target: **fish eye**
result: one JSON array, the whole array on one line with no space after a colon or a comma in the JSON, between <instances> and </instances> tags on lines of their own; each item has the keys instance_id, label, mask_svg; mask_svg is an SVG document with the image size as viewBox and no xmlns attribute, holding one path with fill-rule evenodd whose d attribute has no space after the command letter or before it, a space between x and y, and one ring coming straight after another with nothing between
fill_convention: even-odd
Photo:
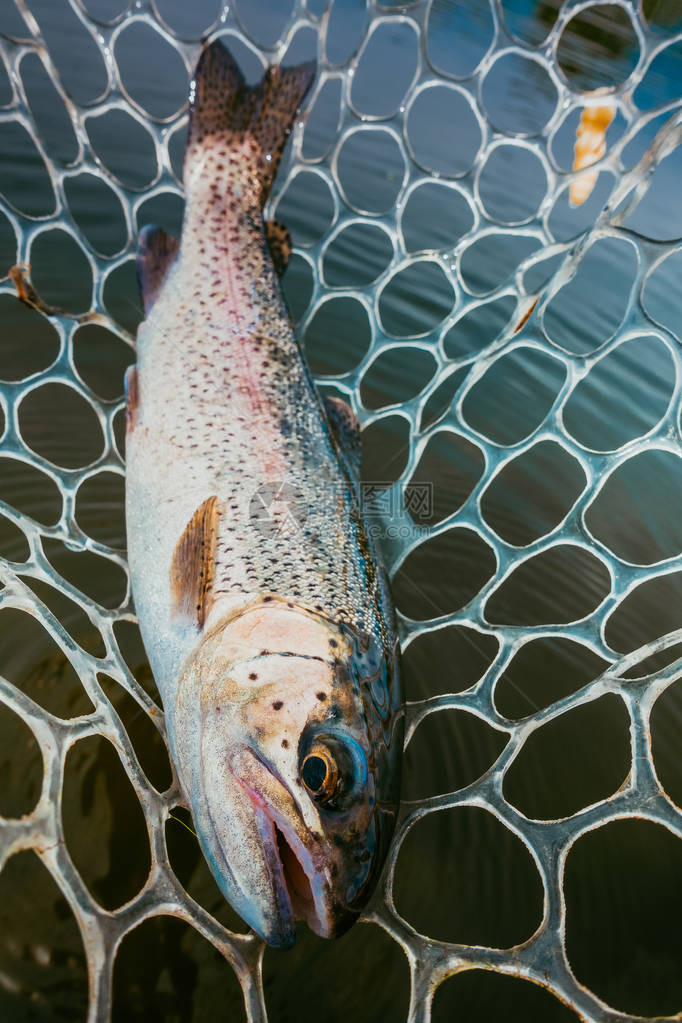
<instances>
[{"instance_id":1,"label":"fish eye","mask_svg":"<svg viewBox=\"0 0 682 1023\"><path fill-rule=\"evenodd\" d=\"M307 754L302 761L300 772L302 780L312 797L317 801L322 803L326 802L333 797L337 790L339 781L339 769L336 761L329 748L320 743L316 743Z\"/></svg>"}]
</instances>

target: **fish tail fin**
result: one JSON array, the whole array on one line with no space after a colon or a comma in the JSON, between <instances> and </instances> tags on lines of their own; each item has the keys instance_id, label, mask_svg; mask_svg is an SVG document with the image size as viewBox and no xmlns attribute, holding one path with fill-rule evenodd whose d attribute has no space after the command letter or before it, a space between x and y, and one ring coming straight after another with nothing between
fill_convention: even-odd
<instances>
[{"instance_id":1,"label":"fish tail fin","mask_svg":"<svg viewBox=\"0 0 682 1023\"><path fill-rule=\"evenodd\" d=\"M216 40L203 50L196 67L190 98L190 125L184 166L208 146L217 145L228 151L239 148L254 165L253 169L261 188L261 204L265 203L274 179L287 139L300 106L315 76L316 66L314 60L288 69L274 64L266 72L261 82L252 87L247 86L237 63L220 40Z\"/></svg>"},{"instance_id":2,"label":"fish tail fin","mask_svg":"<svg viewBox=\"0 0 682 1023\"><path fill-rule=\"evenodd\" d=\"M275 177L287 139L303 100L315 77L316 63L312 61L288 68L283 68L278 65L270 66L261 84L262 100L259 114L253 127L253 136L257 141L261 157L259 172L263 193L263 203L266 200Z\"/></svg>"}]
</instances>

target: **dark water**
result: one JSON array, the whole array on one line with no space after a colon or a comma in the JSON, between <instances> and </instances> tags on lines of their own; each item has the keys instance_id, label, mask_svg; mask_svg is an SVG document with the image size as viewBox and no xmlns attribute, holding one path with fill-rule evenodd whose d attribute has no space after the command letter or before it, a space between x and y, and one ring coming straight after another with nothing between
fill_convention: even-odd
<instances>
[{"instance_id":1,"label":"dark water","mask_svg":"<svg viewBox=\"0 0 682 1023\"><path fill-rule=\"evenodd\" d=\"M682 1008L680 915L682 848L664 828L641 820L611 823L576 842L566 874L567 950L577 978L617 1009L633 1015L672 1014ZM542 889L534 864L520 841L484 810L469 807L438 812L413 828L399 852L395 906L416 929L439 940L508 948L530 937L542 918ZM0 875L0 1018L12 1021L83 1019L87 1008L85 964L79 933L65 900L33 852L14 855ZM304 932L293 951L264 953L264 990L274 1021L402 1020L409 1003L409 969L402 949L376 927L364 923L333 944ZM66 757L62 812L69 851L89 890L104 908L116 908L137 893L148 874L150 853L142 811L111 744L93 735L77 743ZM537 730L505 777L504 795L520 811L541 821L565 816L618 790L630 767L628 720L621 700L608 694ZM180 920L150 919L125 938L115 966L113 1019L194 1020L243 1018L242 996L231 969L206 941ZM567 405L565 426L586 449L608 451L642 435L660 418L671 396L674 367L663 344L634 340L617 348ZM649 451L623 464L589 511L588 528L616 554L639 565L678 555L682 549L682 490L678 454ZM349 225L329 247L322 262L330 287L364 287L384 271L393 249L379 216L392 208L406 167L380 122L360 145L343 150L339 170L347 201L378 216L374 225ZM482 498L483 516L505 541L525 546L561 522L586 483L580 464L549 439L521 456L495 479ZM504 748L508 735L466 711L450 710L426 718L406 753L404 798L416 799L456 790L482 777ZM547 313L546 328L566 352L591 353L619 327L636 269L629 245L605 239ZM558 360L526 349L493 368L470 393L462 410L471 427L501 445L517 444L541 421L564 379ZM496 569L489 549L469 530L458 529L421 546L395 577L395 599L402 612L422 620L461 607ZM490 605L490 620L508 625L565 621L591 611L610 588L607 573L593 557L555 552ZM40 625L23 611L0 610L0 672L51 713L68 719L93 709L79 679ZM606 662L573 639L537 638L520 649L495 689L496 710L515 722L575 691L605 669ZM476 970L447 980L434 998L433 1019L560 1021L578 1018L549 993L525 982ZM569 80L584 90L620 83L637 63L637 42L626 14L604 5L576 18L559 42L558 61ZM453 626L414 640L404 658L409 700L466 690L482 676L497 654L497 641L469 627ZM98 456L103 442L99 421L63 384L41 387L22 406L19 425L28 445L60 467L79 468ZM412 112L407 134L419 162L446 177L469 172L481 137L470 110L443 91ZM120 64L128 92L154 117L169 117L184 103L188 75L175 51L159 46L144 28L120 35ZM554 85L541 69L510 55L487 82L482 99L495 128L529 134L542 129L554 102ZM370 321L355 298L334 297L308 324L302 339L313 371L321 376L353 370L370 346ZM472 71L493 38L489 5L434 0L428 34L428 56L438 70L461 77ZM388 332L404 339L436 328L452 305L451 286L432 264L413 264L381 294L379 313ZM68 90L81 104L95 101L105 81L102 60L62 1L29 0ZM351 102L368 115L387 117L397 109L414 69L411 29L398 22L361 66L351 88ZM682 572L675 572L630 596L607 625L607 642L624 653L682 624ZM464 200L435 181L412 192L400 219L408 253L450 247L471 228L472 211ZM42 777L40 749L21 719L0 705L0 814L16 818L34 807ZM62 232L34 247L31 278L45 300L77 314L89 308L93 273L78 247ZM458 509L485 469L479 447L442 433L429 445L415 476L434 483L433 523ZM548 184L537 159L513 151L481 176L480 200L498 223L520 222L536 212ZM60 342L45 319L0 295L1 380L16 381L53 363ZM113 111L88 122L88 136L99 158L127 187L144 189L156 173L156 155L142 126ZM43 216L54 206L53 191L25 132L0 123L0 191L23 211ZM405 344L387 351L362 378L361 397L368 410L410 400L430 381L436 364L424 347ZM65 192L75 223L98 250L110 256L125 244L125 217L117 194L92 175L77 175ZM103 400L119 399L132 351L102 326L84 325L74 334L73 363L81 379ZM216 889L180 807L166 826L170 862L186 890L229 928L244 929ZM77 490L75 518L89 537L125 549L122 477L102 471ZM126 589L122 573L110 562L50 539L44 553L60 574L105 607L117 608ZM276 211L302 247L326 237L334 214L329 189L313 168L285 194ZM682 235L679 198L682 164L678 149L657 169L653 186L628 226L663 241ZM53 481L33 467L0 456L1 498L49 527L59 520L62 498ZM678 681L659 700L651 720L655 767L670 797L682 806L679 736L682 723L682 683ZM148 778L162 792L171 779L165 748L153 723L112 679L98 680L121 717ZM48 152L60 161L74 159L76 140L39 61L30 57L21 73ZM389 482L399 477L407 458L405 420L394 414L369 427L364 434L364 478ZM498 237L471 252L461 268L468 286L483 296L538 244ZM443 341L449 359L472 355L504 326L511 312L503 299L473 311ZM658 57L634 96L643 111L682 96L682 51L677 48ZM644 292L650 315L682 336L678 261L669 260ZM508 29L524 42L540 45L556 21L558 5L516 1L503 4ZM335 0L329 31L329 57L344 62L363 36L364 2ZM44 584L29 582L82 646L99 656L102 640L76 605ZM583 209L558 201L549 218L554 237L567 241L589 225L612 186L607 174ZM118 324L133 331L141 315L130 262L106 285L103 302ZM172 29L196 39L217 11L218 2L162 0L157 7ZM338 95L332 82L312 116L303 155L323 155L335 137ZM261 0L238 8L265 45L277 37L287 4ZM138 207L135 226L154 221L177 234L183 201L164 190ZM158 701L135 625L120 621L115 630L123 655L143 687ZM308 306L311 282L306 262L295 256L283 284L297 321ZM670 36L682 27L682 14L672 1L644 5L655 31ZM0 554L16 562L28 556L21 532L0 517ZM568 118L556 134L552 151L559 167L570 167L576 120ZM468 376L466 365L446 381L428 414L437 421ZM12 229L0 213L0 277L16 259ZM123 0L87 0L87 10L106 19L124 10ZM287 61L303 60L315 49L309 32L293 39ZM0 31L15 31L19 16L10 0L2 0ZM658 120L628 147L633 164L653 137ZM183 139L169 145L179 175ZM258 62L245 51L240 57L254 78ZM624 128L618 116L609 131L610 144ZM441 127L458 124L455 146Z\"/></svg>"}]
</instances>

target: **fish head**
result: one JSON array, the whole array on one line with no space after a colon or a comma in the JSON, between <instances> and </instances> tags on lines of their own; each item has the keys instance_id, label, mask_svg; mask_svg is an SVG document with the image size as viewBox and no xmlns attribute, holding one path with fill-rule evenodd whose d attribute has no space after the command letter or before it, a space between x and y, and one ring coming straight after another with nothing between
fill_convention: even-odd
<instances>
[{"instance_id":1,"label":"fish head","mask_svg":"<svg viewBox=\"0 0 682 1023\"><path fill-rule=\"evenodd\" d=\"M189 796L199 840L224 896L253 928L272 946L287 947L295 940L296 920L303 920L321 937L338 937L355 921L373 888L386 855L397 808L400 734L390 701L391 661L367 637L285 601L253 607L207 636L189 669L200 708L198 745Z\"/></svg>"}]
</instances>

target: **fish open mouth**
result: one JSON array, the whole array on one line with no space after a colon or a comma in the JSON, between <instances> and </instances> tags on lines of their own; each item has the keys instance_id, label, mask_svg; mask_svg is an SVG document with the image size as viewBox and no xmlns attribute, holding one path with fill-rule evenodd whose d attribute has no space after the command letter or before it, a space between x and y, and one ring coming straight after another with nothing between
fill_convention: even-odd
<instances>
[{"instance_id":1,"label":"fish open mouth","mask_svg":"<svg viewBox=\"0 0 682 1023\"><path fill-rule=\"evenodd\" d=\"M279 856L284 881L291 906L292 915L295 920L304 920L313 930L318 921L311 885L307 874L295 852L278 826L274 823L274 829L277 849Z\"/></svg>"},{"instance_id":2,"label":"fish open mouth","mask_svg":"<svg viewBox=\"0 0 682 1023\"><path fill-rule=\"evenodd\" d=\"M330 934L322 886L313 862L312 852L297 832L296 822L290 820L286 808L288 803L300 826L302 822L296 803L287 786L272 769L253 750L248 750L248 759L241 762L236 779L248 795L256 811L256 819L269 864L273 892L284 916L305 922L317 935L326 936Z\"/></svg>"}]
</instances>

